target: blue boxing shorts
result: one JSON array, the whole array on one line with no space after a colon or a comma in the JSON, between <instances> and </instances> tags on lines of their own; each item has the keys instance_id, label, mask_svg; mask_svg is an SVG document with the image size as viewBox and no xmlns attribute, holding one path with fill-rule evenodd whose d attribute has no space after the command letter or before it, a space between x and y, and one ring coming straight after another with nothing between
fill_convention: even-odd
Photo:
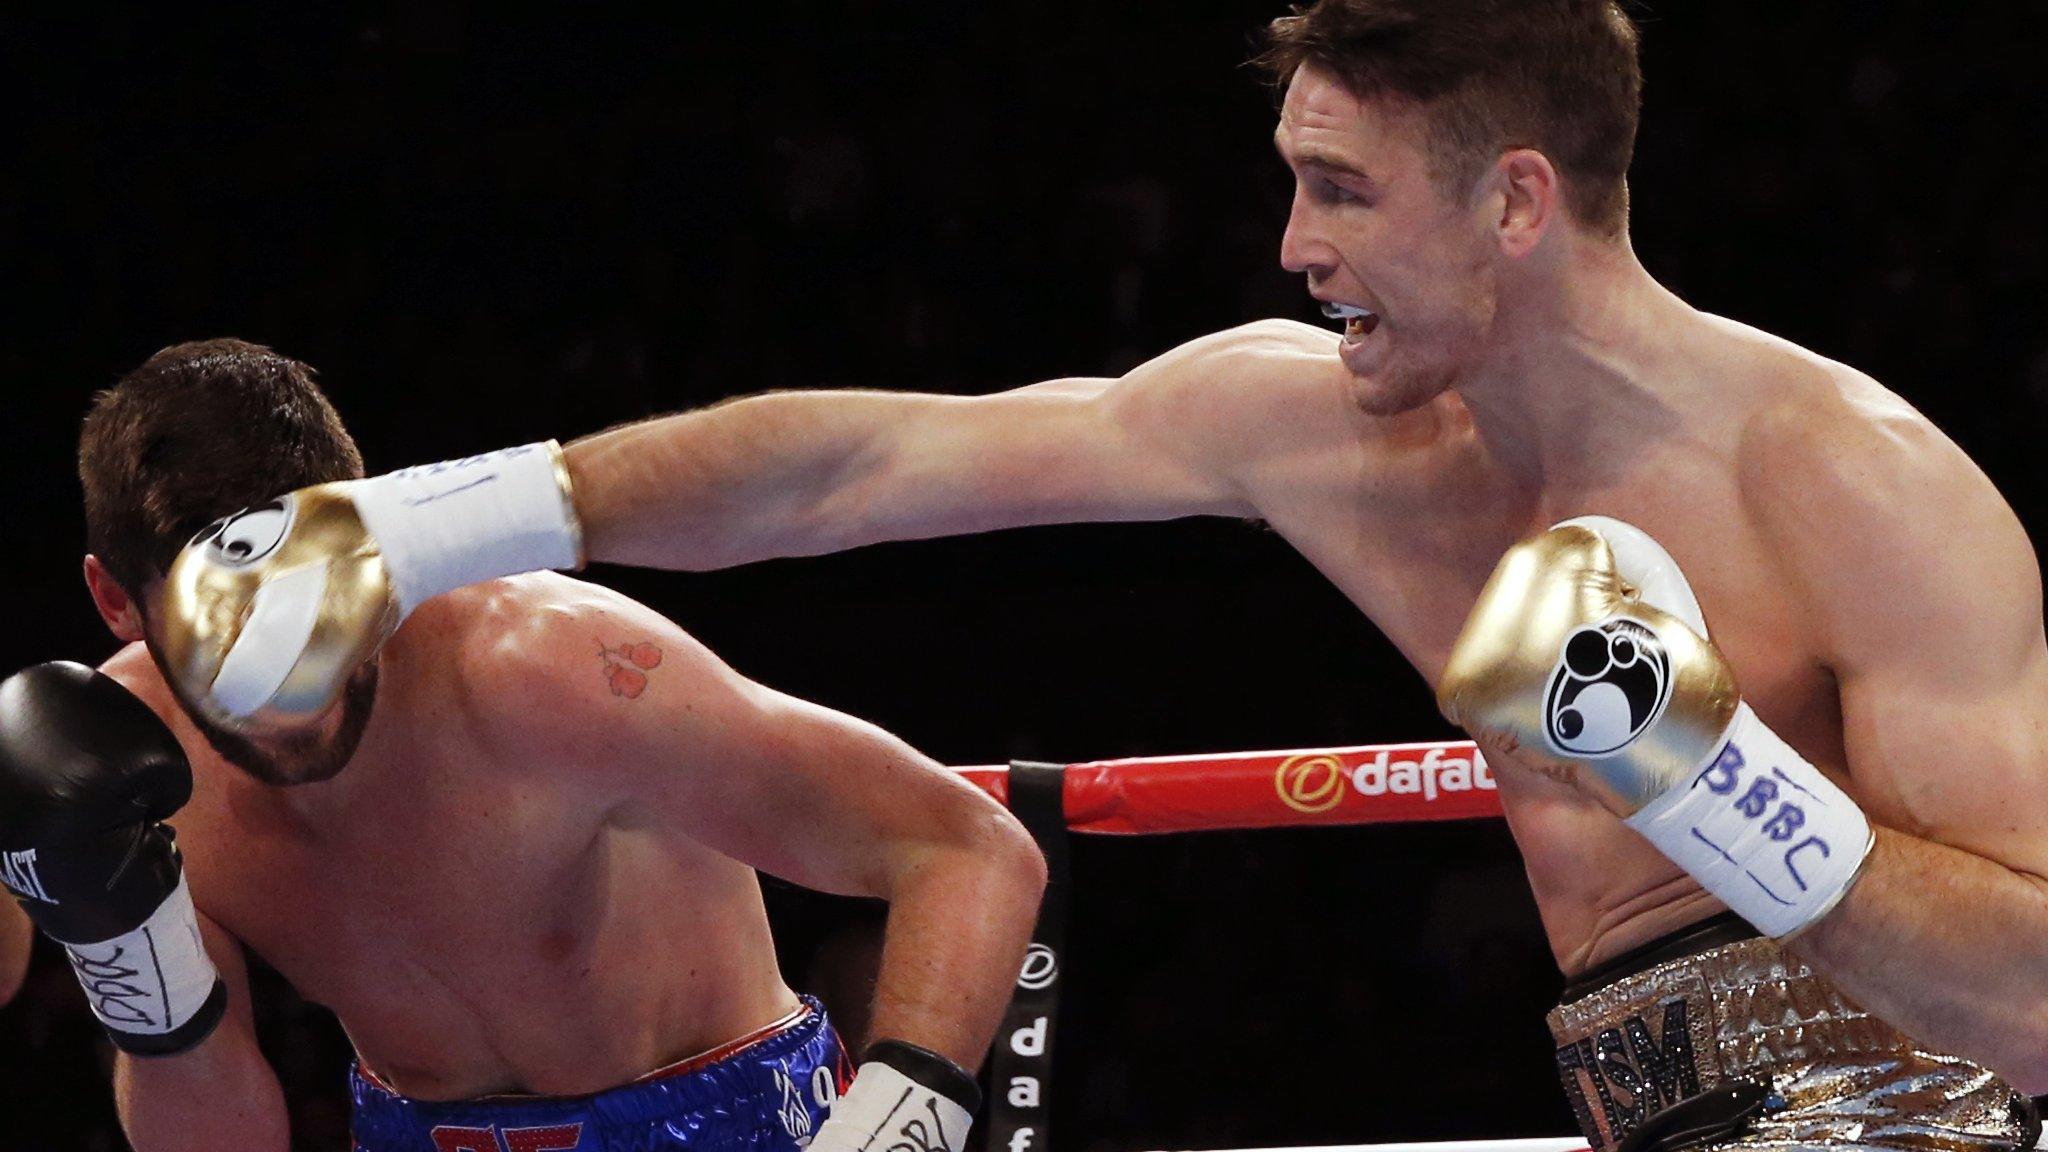
<instances>
[{"instance_id":1,"label":"blue boxing shorts","mask_svg":"<svg viewBox=\"0 0 2048 1152\"><path fill-rule=\"evenodd\" d=\"M494 1096L455 1102L421 1102L402 1097L358 1064L350 1071L352 1147L358 1152L793 1152L807 1144L841 1090L850 1082L853 1067L818 1001L805 996L803 1006L781 1021L717 1050L659 1070L618 1088L579 1097Z\"/></svg>"}]
</instances>

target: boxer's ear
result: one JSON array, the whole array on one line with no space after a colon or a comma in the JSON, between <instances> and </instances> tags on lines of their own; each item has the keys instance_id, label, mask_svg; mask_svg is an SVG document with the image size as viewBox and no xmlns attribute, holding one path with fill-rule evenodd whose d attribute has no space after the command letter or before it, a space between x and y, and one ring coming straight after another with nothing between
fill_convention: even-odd
<instances>
[{"instance_id":1,"label":"boxer's ear","mask_svg":"<svg viewBox=\"0 0 2048 1152\"><path fill-rule=\"evenodd\" d=\"M1495 223L1498 241L1504 254L1518 259L1533 251L1564 210L1562 178L1548 157L1534 149L1522 148L1508 151L1499 158L1492 172L1501 198L1500 217Z\"/></svg>"},{"instance_id":2,"label":"boxer's ear","mask_svg":"<svg viewBox=\"0 0 2048 1152\"><path fill-rule=\"evenodd\" d=\"M95 555L87 554L83 567L84 577L99 615L116 638L124 642L135 642L143 639L142 618L135 600Z\"/></svg>"}]
</instances>

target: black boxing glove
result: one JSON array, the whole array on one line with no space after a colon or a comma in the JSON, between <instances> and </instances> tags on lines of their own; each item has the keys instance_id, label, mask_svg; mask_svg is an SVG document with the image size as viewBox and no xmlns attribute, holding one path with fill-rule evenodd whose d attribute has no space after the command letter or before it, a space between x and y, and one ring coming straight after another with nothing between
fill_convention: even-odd
<instances>
[{"instance_id":1,"label":"black boxing glove","mask_svg":"<svg viewBox=\"0 0 2048 1152\"><path fill-rule=\"evenodd\" d=\"M26 669L0 683L0 880L42 931L63 945L96 1015L116 1045L131 1054L158 1055L184 1051L207 1037L225 1013L226 989L203 947L172 829L161 822L190 799L190 768L173 735L148 707L110 678L75 663L53 662Z\"/></svg>"}]
</instances>

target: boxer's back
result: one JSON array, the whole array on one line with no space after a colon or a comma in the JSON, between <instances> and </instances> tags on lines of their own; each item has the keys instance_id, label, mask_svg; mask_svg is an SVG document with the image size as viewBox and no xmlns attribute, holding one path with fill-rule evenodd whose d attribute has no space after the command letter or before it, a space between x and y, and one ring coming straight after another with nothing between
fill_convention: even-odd
<instances>
[{"instance_id":1,"label":"boxer's back","mask_svg":"<svg viewBox=\"0 0 2048 1152\"><path fill-rule=\"evenodd\" d=\"M538 576L468 588L422 607L385 649L374 708L358 751L334 780L284 790L259 784L217 756L183 716L139 645L123 651L105 667L170 722L195 763L195 797L175 821L197 906L315 1000L335 1010L369 1068L416 1098L458 1098L501 1092L572 1094L605 1089L768 1024L797 1003L780 979L753 870L672 831L604 782L601 701L667 707L657 657L615 612L619 598L563 577ZM558 670L561 677L607 677L618 694L558 691L521 663L520 635L538 626L590 630L588 664ZM506 709L542 712L558 738L539 745L506 739ZM664 644L670 682L681 681L694 654ZM675 756L691 756L683 725Z\"/></svg>"}]
</instances>

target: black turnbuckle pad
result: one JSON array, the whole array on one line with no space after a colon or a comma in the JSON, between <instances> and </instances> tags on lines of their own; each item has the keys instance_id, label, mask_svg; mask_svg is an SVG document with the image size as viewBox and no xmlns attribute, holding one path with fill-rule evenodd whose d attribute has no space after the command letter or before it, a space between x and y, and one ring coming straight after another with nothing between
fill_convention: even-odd
<instances>
[{"instance_id":1,"label":"black turnbuckle pad","mask_svg":"<svg viewBox=\"0 0 2048 1152\"><path fill-rule=\"evenodd\" d=\"M1771 1107L1772 1093L1769 1086L1744 1080L1691 1097L1644 1117L1615 1148L1615 1152L1687 1152L1737 1139L1749 1133L1758 1117Z\"/></svg>"}]
</instances>

